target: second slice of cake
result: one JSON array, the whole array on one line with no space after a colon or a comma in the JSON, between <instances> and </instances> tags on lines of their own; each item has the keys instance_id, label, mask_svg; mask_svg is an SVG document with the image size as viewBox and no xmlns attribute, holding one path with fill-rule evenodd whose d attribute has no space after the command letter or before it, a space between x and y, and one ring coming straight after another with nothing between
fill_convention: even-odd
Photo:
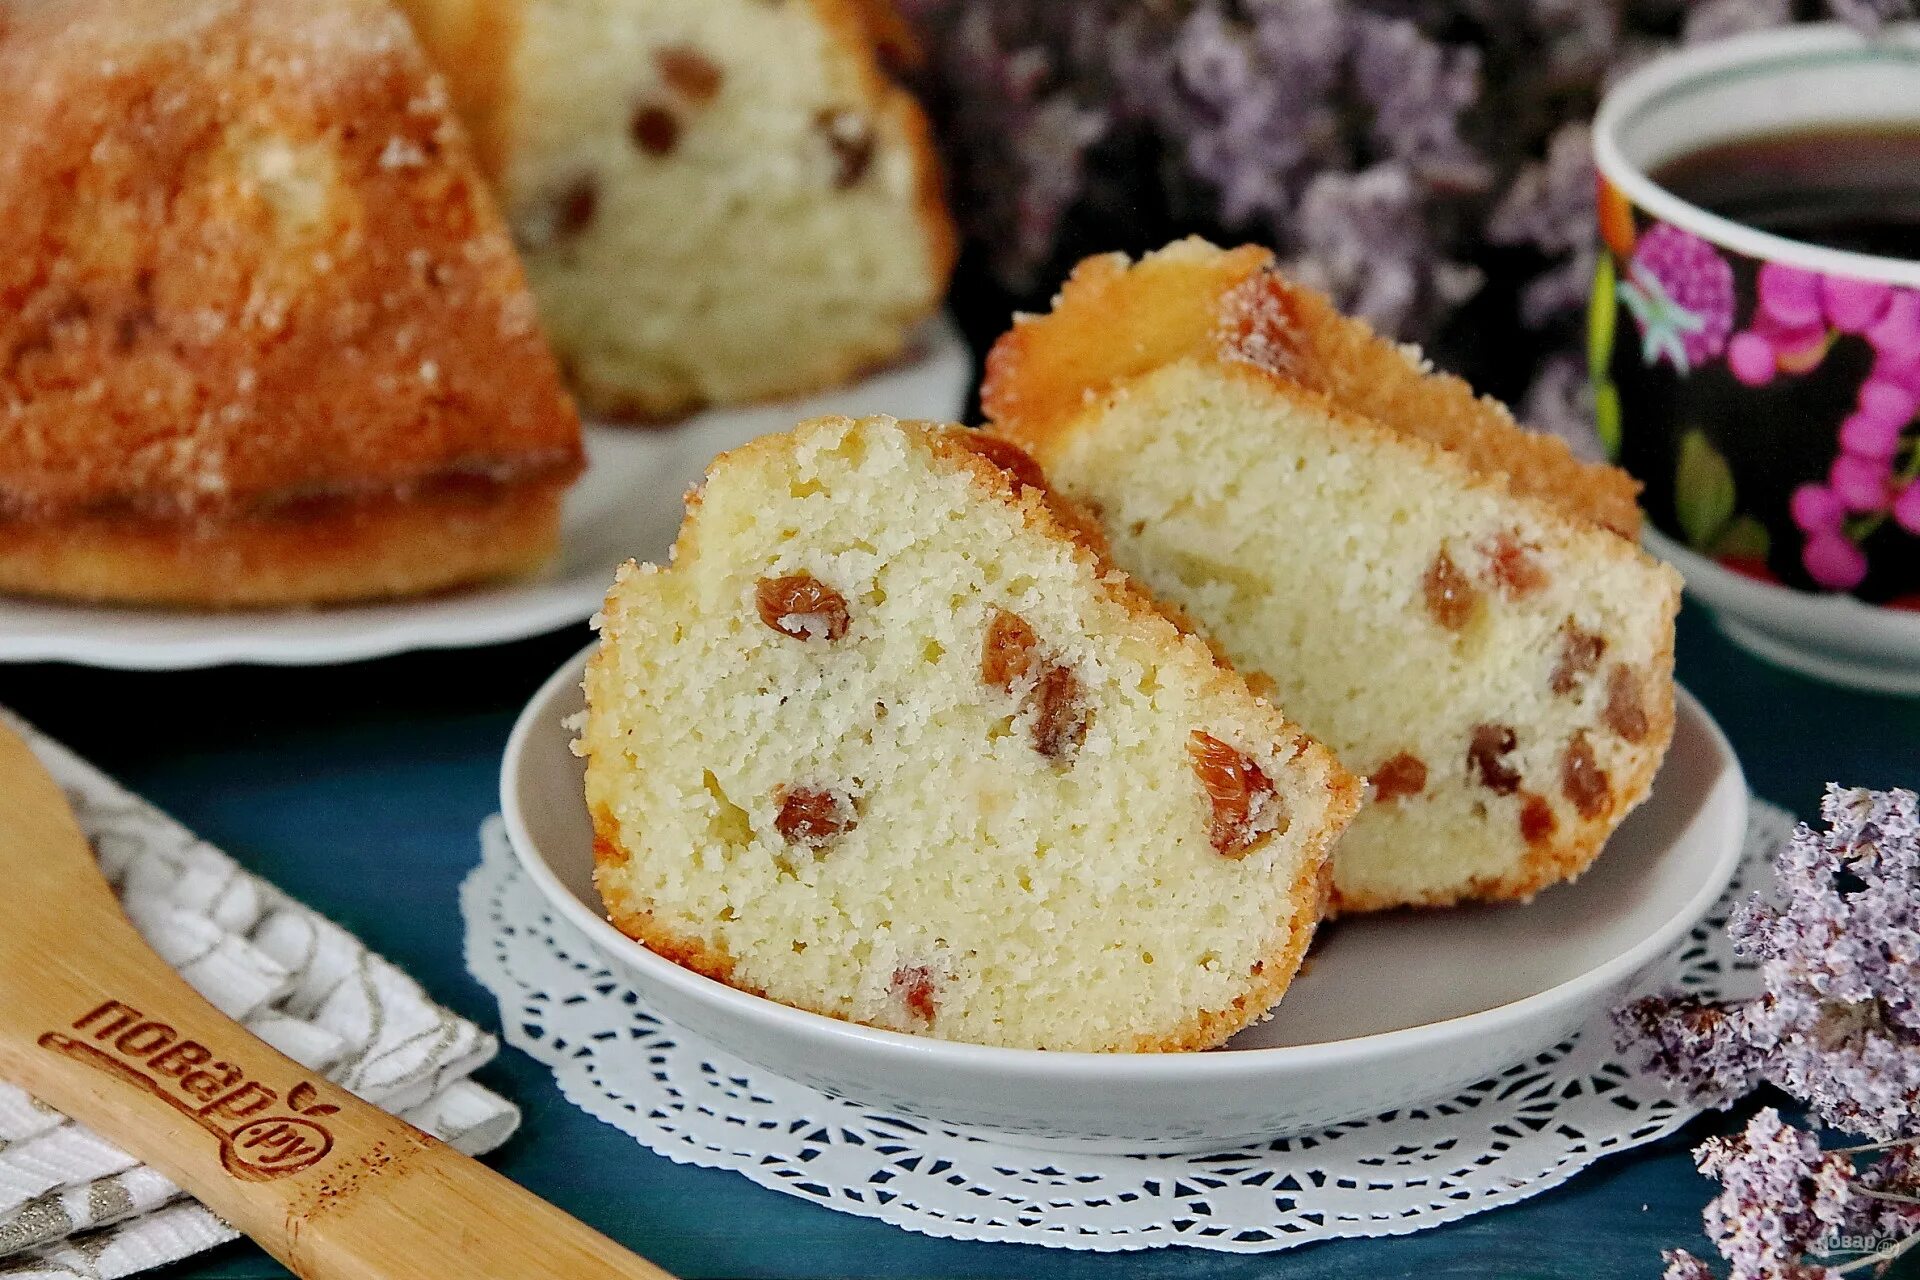
<instances>
[{"instance_id":1,"label":"second slice of cake","mask_svg":"<svg viewBox=\"0 0 1920 1280\"><path fill-rule=\"evenodd\" d=\"M1324 903L1327 850L1358 804L1358 782L1113 569L1027 477L1032 463L971 431L830 417L722 456L693 500L669 569L629 565L610 593L586 681L586 794L596 833L596 881L615 925L661 954L748 992L867 1025L995 1045L1063 1050L1153 1051L1209 1047L1267 1012L1293 978Z\"/></svg>"},{"instance_id":2,"label":"second slice of cake","mask_svg":"<svg viewBox=\"0 0 1920 1280\"><path fill-rule=\"evenodd\" d=\"M1277 701L1372 783L1372 798L1335 853L1335 910L1524 897L1586 868L1623 816L1646 795L1673 729L1672 647L1679 578L1638 549L1634 482L1613 468L1578 462L1559 440L1521 430L1504 411L1279 276L1266 252L1185 241L1132 264L1118 254L1083 261L1046 317L1023 317L992 351L983 404L997 430L1032 451L1061 491L1098 511L1118 563L1204 624L1238 665L1274 680Z\"/></svg>"}]
</instances>

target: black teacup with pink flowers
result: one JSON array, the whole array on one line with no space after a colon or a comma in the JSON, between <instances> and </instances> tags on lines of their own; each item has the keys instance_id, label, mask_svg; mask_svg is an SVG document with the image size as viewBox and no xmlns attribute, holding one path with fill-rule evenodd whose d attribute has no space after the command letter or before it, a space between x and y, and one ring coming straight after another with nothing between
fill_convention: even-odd
<instances>
[{"instance_id":1,"label":"black teacup with pink flowers","mask_svg":"<svg viewBox=\"0 0 1920 1280\"><path fill-rule=\"evenodd\" d=\"M1864 598L1920 604L1920 481L1920 291L1726 254L1701 237L1662 221L1641 227L1630 252L1599 273L1599 286L1613 285L1615 316L1596 327L1603 400L1617 398L1617 456L1646 485L1646 507L1658 526L1733 569L1815 590L1859 592Z\"/></svg>"},{"instance_id":2,"label":"black teacup with pink flowers","mask_svg":"<svg viewBox=\"0 0 1920 1280\"><path fill-rule=\"evenodd\" d=\"M1648 518L1663 532L1738 573L1808 591L1843 592L1892 607L1920 609L1920 219L1906 239L1897 200L1854 213L1872 254L1818 225L1805 242L1779 233L1824 197L1824 188L1803 196L1790 183L1840 163L1814 142L1816 129L1845 142L1849 129L1912 129L1920 146L1920 98L1911 69L1878 76L1885 52L1837 40L1815 52L1779 46L1774 69L1746 56L1705 57L1606 105L1596 129L1602 246L1595 274L1588 347L1600 433L1611 454L1644 483ZM1768 147L1799 160L1800 170L1753 160L1724 164L1722 192L1769 179L1784 186L1744 222L1689 201L1664 185L1695 156ZM1920 171L1886 175L1888 185L1909 181L1920 201ZM1847 94L1812 91L1841 81L1858 88Z\"/></svg>"}]
</instances>

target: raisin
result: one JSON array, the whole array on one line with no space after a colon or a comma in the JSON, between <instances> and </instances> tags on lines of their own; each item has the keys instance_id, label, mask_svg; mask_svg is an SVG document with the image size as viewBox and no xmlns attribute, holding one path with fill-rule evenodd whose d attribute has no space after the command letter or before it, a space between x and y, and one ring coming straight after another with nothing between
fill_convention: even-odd
<instances>
[{"instance_id":1,"label":"raisin","mask_svg":"<svg viewBox=\"0 0 1920 1280\"><path fill-rule=\"evenodd\" d=\"M1553 836L1557 828L1557 820L1550 805L1543 797L1532 793L1525 793L1519 817L1521 833L1530 846L1542 844Z\"/></svg>"},{"instance_id":2,"label":"raisin","mask_svg":"<svg viewBox=\"0 0 1920 1280\"><path fill-rule=\"evenodd\" d=\"M779 796L780 806L775 823L777 830L788 843L814 849L823 847L855 825L856 819L852 802L845 794L823 789L794 787L785 789Z\"/></svg>"},{"instance_id":3,"label":"raisin","mask_svg":"<svg viewBox=\"0 0 1920 1280\"><path fill-rule=\"evenodd\" d=\"M1473 620L1481 595L1443 547L1436 555L1426 572L1422 583L1427 611L1439 625L1449 630L1461 631Z\"/></svg>"},{"instance_id":4,"label":"raisin","mask_svg":"<svg viewBox=\"0 0 1920 1280\"><path fill-rule=\"evenodd\" d=\"M1428 775L1427 765L1418 757L1408 752L1400 752L1384 761L1371 775L1375 801L1383 803L1390 802L1402 797L1419 794L1425 787Z\"/></svg>"},{"instance_id":5,"label":"raisin","mask_svg":"<svg viewBox=\"0 0 1920 1280\"><path fill-rule=\"evenodd\" d=\"M677 146L680 133L680 123L671 111L657 105L643 104L634 111L629 124L629 134L636 146L649 155L660 157L670 154Z\"/></svg>"},{"instance_id":6,"label":"raisin","mask_svg":"<svg viewBox=\"0 0 1920 1280\"><path fill-rule=\"evenodd\" d=\"M891 979L890 989L893 995L899 999L913 1018L923 1024L932 1022L938 1010L933 975L926 965L903 965L895 969Z\"/></svg>"},{"instance_id":7,"label":"raisin","mask_svg":"<svg viewBox=\"0 0 1920 1280\"><path fill-rule=\"evenodd\" d=\"M115 321L114 350L124 354L132 349L143 333L156 327L155 313L150 306L141 305L120 314Z\"/></svg>"},{"instance_id":8,"label":"raisin","mask_svg":"<svg viewBox=\"0 0 1920 1280\"><path fill-rule=\"evenodd\" d=\"M852 187L864 177L870 167L875 149L875 137L870 123L857 112L842 109L821 111L815 118L815 127L824 135L835 161L834 186L843 190Z\"/></svg>"},{"instance_id":9,"label":"raisin","mask_svg":"<svg viewBox=\"0 0 1920 1280\"><path fill-rule=\"evenodd\" d=\"M1573 691L1597 666L1607 647L1606 637L1583 630L1570 619L1562 628L1562 644L1560 656L1549 680L1550 689L1556 694L1564 695Z\"/></svg>"},{"instance_id":10,"label":"raisin","mask_svg":"<svg viewBox=\"0 0 1920 1280\"><path fill-rule=\"evenodd\" d=\"M705 103L717 96L723 79L722 69L698 49L688 45L674 45L657 49L652 58L663 81L673 90L691 102Z\"/></svg>"},{"instance_id":11,"label":"raisin","mask_svg":"<svg viewBox=\"0 0 1920 1280\"><path fill-rule=\"evenodd\" d=\"M1521 774L1509 764L1506 757L1517 748L1517 735L1512 727L1498 724L1480 724L1472 731L1467 756L1470 767L1478 772L1482 785L1499 795L1511 795L1520 787Z\"/></svg>"},{"instance_id":12,"label":"raisin","mask_svg":"<svg viewBox=\"0 0 1920 1280\"><path fill-rule=\"evenodd\" d=\"M1016 444L978 429L961 428L949 433L956 442L1009 474L1016 493L1031 487L1044 490L1046 486L1044 474L1033 458Z\"/></svg>"},{"instance_id":13,"label":"raisin","mask_svg":"<svg viewBox=\"0 0 1920 1280\"><path fill-rule=\"evenodd\" d=\"M1626 666L1616 666L1609 672L1607 698L1602 717L1607 727L1624 740L1635 743L1644 741L1649 731L1649 722L1643 701L1640 682Z\"/></svg>"},{"instance_id":14,"label":"raisin","mask_svg":"<svg viewBox=\"0 0 1920 1280\"><path fill-rule=\"evenodd\" d=\"M1515 535L1504 532L1495 536L1486 548L1489 571L1495 583L1509 598L1518 600L1544 589L1550 579L1530 548L1520 543Z\"/></svg>"},{"instance_id":15,"label":"raisin","mask_svg":"<svg viewBox=\"0 0 1920 1280\"><path fill-rule=\"evenodd\" d=\"M1299 324L1287 284L1276 272L1262 272L1238 284L1222 298L1214 340L1225 357L1272 373L1287 374L1298 364L1295 352Z\"/></svg>"},{"instance_id":16,"label":"raisin","mask_svg":"<svg viewBox=\"0 0 1920 1280\"><path fill-rule=\"evenodd\" d=\"M1032 729L1033 745L1040 754L1051 760L1064 760L1076 753L1086 737L1091 721L1091 712L1082 699L1078 680L1069 668L1060 664L1052 664L1040 675L1030 696L1035 711Z\"/></svg>"},{"instance_id":17,"label":"raisin","mask_svg":"<svg viewBox=\"0 0 1920 1280\"><path fill-rule=\"evenodd\" d=\"M597 183L589 176L580 176L559 197L556 206L555 228L560 237L573 237L583 232L591 225L597 209L598 193Z\"/></svg>"},{"instance_id":18,"label":"raisin","mask_svg":"<svg viewBox=\"0 0 1920 1280\"><path fill-rule=\"evenodd\" d=\"M1599 767L1587 735L1582 731L1575 734L1569 743L1563 759L1561 778L1563 793L1583 817L1590 819L1598 818L1607 811L1611 795L1610 782L1607 772Z\"/></svg>"},{"instance_id":19,"label":"raisin","mask_svg":"<svg viewBox=\"0 0 1920 1280\"><path fill-rule=\"evenodd\" d=\"M1009 692L1030 673L1038 640L1030 625L1017 615L1003 609L997 610L986 632L981 659L981 678L985 684Z\"/></svg>"},{"instance_id":20,"label":"raisin","mask_svg":"<svg viewBox=\"0 0 1920 1280\"><path fill-rule=\"evenodd\" d=\"M846 634L850 620L845 597L809 574L800 574L760 580L756 591L758 613L765 625L792 638L838 640Z\"/></svg>"},{"instance_id":21,"label":"raisin","mask_svg":"<svg viewBox=\"0 0 1920 1280\"><path fill-rule=\"evenodd\" d=\"M1275 821L1271 816L1274 786L1256 762L1227 743L1197 729L1189 735L1189 760L1211 804L1210 841L1216 853L1231 858L1245 857L1266 835L1283 828L1285 820Z\"/></svg>"}]
</instances>

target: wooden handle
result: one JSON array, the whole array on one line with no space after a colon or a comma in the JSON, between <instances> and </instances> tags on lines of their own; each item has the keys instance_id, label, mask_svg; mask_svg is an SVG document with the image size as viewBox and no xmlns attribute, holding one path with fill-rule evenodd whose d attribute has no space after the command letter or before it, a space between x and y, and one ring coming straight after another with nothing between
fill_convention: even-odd
<instances>
[{"instance_id":1,"label":"wooden handle","mask_svg":"<svg viewBox=\"0 0 1920 1280\"><path fill-rule=\"evenodd\" d=\"M60 793L21 746L0 727L0 950L0 1078L13 1082L159 1169L308 1280L441 1280L452 1275L537 1280L671 1280L654 1267L485 1167L308 1071L221 1014L159 960L132 929L103 881Z\"/></svg>"}]
</instances>

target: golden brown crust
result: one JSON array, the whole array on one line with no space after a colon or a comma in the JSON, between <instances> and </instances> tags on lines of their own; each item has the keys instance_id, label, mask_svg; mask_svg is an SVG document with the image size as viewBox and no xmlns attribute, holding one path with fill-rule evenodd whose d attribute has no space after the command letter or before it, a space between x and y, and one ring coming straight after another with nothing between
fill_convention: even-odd
<instances>
[{"instance_id":1,"label":"golden brown crust","mask_svg":"<svg viewBox=\"0 0 1920 1280\"><path fill-rule=\"evenodd\" d=\"M768 998L765 992L735 981L733 957L701 940L678 934L659 925L653 914L619 900L599 883L603 869L625 865L629 856L617 841L617 824L604 807L595 806L590 814L594 832L595 882L610 922L619 931L661 957L690 970L753 995Z\"/></svg>"},{"instance_id":2,"label":"golden brown crust","mask_svg":"<svg viewBox=\"0 0 1920 1280\"><path fill-rule=\"evenodd\" d=\"M1516 495L1544 501L1562 513L1633 538L1638 532L1637 484L1616 468L1581 462L1556 437L1525 431L1495 401L1476 396L1462 380L1422 368L1402 349L1376 336L1362 321L1342 316L1322 295L1284 279L1267 251L1249 246L1224 251L1191 239L1133 263L1118 253L1088 258L1077 265L1048 316L1020 317L989 353L981 404L994 427L1046 458L1080 415L1088 398L1181 358L1202 358L1251 370L1285 390L1303 393L1440 450Z\"/></svg>"},{"instance_id":3,"label":"golden brown crust","mask_svg":"<svg viewBox=\"0 0 1920 1280\"><path fill-rule=\"evenodd\" d=\"M1275 922L1275 948L1261 961L1246 990L1225 1008L1199 1011L1189 1024L1171 1034L1111 1048L1124 1052L1172 1052L1212 1048L1265 1015L1280 1000L1297 971L1332 892L1331 855L1334 842L1360 808L1363 786L1323 745L1284 720L1213 645L1195 634L1183 616L1167 608L1107 559L1104 539L1065 501L1022 479L1021 468L999 465L967 442L973 430L947 424L912 422L935 456L966 473L983 495L1015 511L1029 530L1070 545L1105 595L1135 619L1159 631L1162 644L1205 655L1213 679L1263 703L1283 729L1274 746L1283 756L1324 774L1328 797L1326 814L1306 849L1287 898L1294 910L1290 919ZM642 909L603 890L601 894L615 928L675 963L758 996L767 994L735 979L732 959L696 939L667 930ZM601 806L593 809L596 875L628 861L614 817ZM769 435L716 458L710 469L785 447L785 438ZM697 553L691 541L694 521L687 520L671 553L672 562L685 562ZM619 613L610 594L602 646L590 661L598 663L618 639L613 620ZM700 504L697 489L686 501L690 512ZM829 1009L801 1006L826 1016L842 1017ZM801 428L837 419L816 419Z\"/></svg>"},{"instance_id":4,"label":"golden brown crust","mask_svg":"<svg viewBox=\"0 0 1920 1280\"><path fill-rule=\"evenodd\" d=\"M521 36L525 0L397 0L446 82L454 108L465 125L482 172L494 183L502 177L510 144L508 122L515 98L511 58Z\"/></svg>"},{"instance_id":5,"label":"golden brown crust","mask_svg":"<svg viewBox=\"0 0 1920 1280\"><path fill-rule=\"evenodd\" d=\"M852 10L861 27L865 40L876 49L882 68L891 74L924 66L926 51L915 30L891 0L829 0Z\"/></svg>"},{"instance_id":6,"label":"golden brown crust","mask_svg":"<svg viewBox=\"0 0 1920 1280\"><path fill-rule=\"evenodd\" d=\"M130 512L76 514L37 520L0 520L0 591L72 600L170 607L243 608L355 601L412 595L533 572L557 546L564 483L534 482L508 485L463 483L437 485L407 497L316 499L207 520L144 517Z\"/></svg>"},{"instance_id":7,"label":"golden brown crust","mask_svg":"<svg viewBox=\"0 0 1920 1280\"><path fill-rule=\"evenodd\" d=\"M1462 382L1422 371L1406 354L1334 312L1325 299L1280 279L1264 249L1221 250L1190 240L1134 264L1119 254L1088 259L1077 267L1049 316L1019 319L990 353L983 403L995 431L1051 461L1074 433L1097 421L1102 396L1179 361L1206 361L1219 375L1258 383L1360 436L1389 437L1474 486L1498 486L1502 496L1587 539L1591 546L1652 562L1629 539L1638 522L1633 483L1617 470L1576 462L1559 441L1524 432L1492 401L1476 400ZM1587 868L1623 815L1647 795L1673 725L1672 631L1652 664L1659 673L1641 749L1626 753L1610 783L1604 812L1588 815L1556 814L1552 834L1538 841L1509 872L1425 896L1416 905L1439 906L1470 900L1526 898ZM1335 892L1332 910L1343 914L1406 904L1406 898Z\"/></svg>"},{"instance_id":8,"label":"golden brown crust","mask_svg":"<svg viewBox=\"0 0 1920 1280\"><path fill-rule=\"evenodd\" d=\"M1137 1042L1125 1051L1141 1053L1185 1052L1214 1048L1261 1020L1279 1003L1299 973L1318 926L1324 918L1332 883L1331 834L1322 836L1302 866L1289 896L1299 909L1292 926L1278 935L1278 946L1260 962L1249 988L1224 1009L1202 1011L1185 1027L1167 1036ZM1342 828L1360 803L1357 782L1349 793L1342 792L1340 799L1348 803L1340 822Z\"/></svg>"},{"instance_id":9,"label":"golden brown crust","mask_svg":"<svg viewBox=\"0 0 1920 1280\"><path fill-rule=\"evenodd\" d=\"M155 516L240 514L276 500L314 494L390 494L459 471L505 480L566 480L581 464L578 422L541 336L519 266L434 77L400 16L372 0L182 0L135 24L114 0L47 0L13 8L0 43L0 228L10 250L0 262L0 513L31 518L128 508Z\"/></svg>"}]
</instances>

